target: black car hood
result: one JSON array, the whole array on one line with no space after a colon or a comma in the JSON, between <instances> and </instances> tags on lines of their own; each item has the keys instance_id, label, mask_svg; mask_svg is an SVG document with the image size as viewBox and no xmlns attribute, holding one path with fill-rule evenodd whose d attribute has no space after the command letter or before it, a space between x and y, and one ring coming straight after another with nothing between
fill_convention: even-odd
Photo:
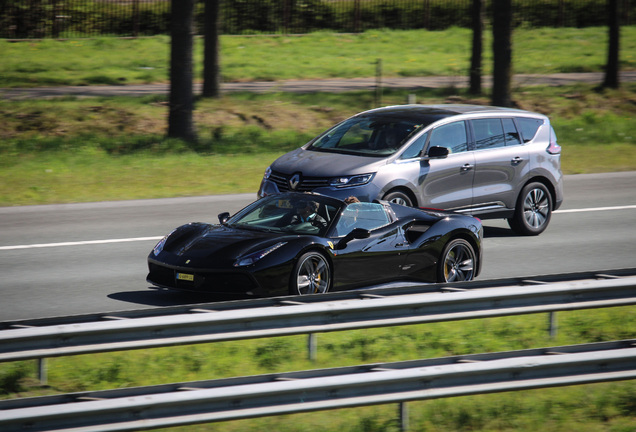
<instances>
[{"instance_id":1,"label":"black car hood","mask_svg":"<svg viewBox=\"0 0 636 432\"><path fill-rule=\"evenodd\" d=\"M279 233L272 233L233 228L228 226L197 223L185 225L179 228L172 234L163 251L171 255L177 264L190 260L189 264L193 266L204 265L209 266L211 262L227 265L234 262L237 258L249 253L260 250L279 241L284 241Z\"/></svg>"}]
</instances>

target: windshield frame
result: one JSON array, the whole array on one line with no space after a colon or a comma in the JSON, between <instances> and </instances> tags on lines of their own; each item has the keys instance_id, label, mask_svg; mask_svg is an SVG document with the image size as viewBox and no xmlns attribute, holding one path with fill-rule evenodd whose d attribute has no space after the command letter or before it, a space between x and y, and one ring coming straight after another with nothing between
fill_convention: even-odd
<instances>
[{"instance_id":1,"label":"windshield frame","mask_svg":"<svg viewBox=\"0 0 636 432\"><path fill-rule=\"evenodd\" d=\"M438 119L425 117L403 116L381 112L368 112L351 117L335 125L318 136L307 144L305 150L331 153L346 154L367 157L385 158L391 156L401 150L415 136L426 127Z\"/></svg>"},{"instance_id":2,"label":"windshield frame","mask_svg":"<svg viewBox=\"0 0 636 432\"><path fill-rule=\"evenodd\" d=\"M272 233L303 235L316 235L322 237L328 232L345 205L341 200L321 195L308 193L293 193L293 192L268 196L252 203L229 218L222 225L236 229ZM306 207L308 203L316 203L315 214L318 218L314 217L303 221L291 219L298 216L299 207Z\"/></svg>"}]
</instances>

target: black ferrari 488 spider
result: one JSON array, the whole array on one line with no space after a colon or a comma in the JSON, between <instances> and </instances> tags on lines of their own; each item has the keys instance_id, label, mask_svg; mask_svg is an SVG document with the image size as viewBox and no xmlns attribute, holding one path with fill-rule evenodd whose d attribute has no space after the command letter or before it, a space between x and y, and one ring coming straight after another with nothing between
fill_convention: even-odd
<instances>
[{"instance_id":1,"label":"black ferrari 488 spider","mask_svg":"<svg viewBox=\"0 0 636 432\"><path fill-rule=\"evenodd\" d=\"M438 282L470 281L480 273L483 230L480 220L469 216L434 210L421 210L386 202L356 202L348 204L340 200L316 194L286 193L260 199L232 216L227 213L219 214L219 224L191 223L178 227L160 241L148 256L149 273L146 280L155 286L180 290L252 296L267 296L309 294L356 288L394 281Z\"/></svg>"}]
</instances>

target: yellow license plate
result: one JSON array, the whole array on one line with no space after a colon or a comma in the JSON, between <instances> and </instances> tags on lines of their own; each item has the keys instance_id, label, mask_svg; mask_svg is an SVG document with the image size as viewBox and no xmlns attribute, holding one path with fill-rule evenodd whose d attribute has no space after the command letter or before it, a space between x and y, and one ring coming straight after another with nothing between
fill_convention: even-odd
<instances>
[{"instance_id":1,"label":"yellow license plate","mask_svg":"<svg viewBox=\"0 0 636 432\"><path fill-rule=\"evenodd\" d=\"M181 280L190 281L194 281L194 275L190 274L182 273L177 273L177 279Z\"/></svg>"}]
</instances>

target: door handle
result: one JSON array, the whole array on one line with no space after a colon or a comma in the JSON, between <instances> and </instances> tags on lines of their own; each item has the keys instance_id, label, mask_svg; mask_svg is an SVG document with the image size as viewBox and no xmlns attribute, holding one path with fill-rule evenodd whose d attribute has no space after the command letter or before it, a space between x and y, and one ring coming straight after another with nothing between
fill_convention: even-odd
<instances>
[{"instance_id":1,"label":"door handle","mask_svg":"<svg viewBox=\"0 0 636 432\"><path fill-rule=\"evenodd\" d=\"M471 164L465 164L461 167L461 171L468 171L472 169L473 167L473 165Z\"/></svg>"},{"instance_id":2,"label":"door handle","mask_svg":"<svg viewBox=\"0 0 636 432\"><path fill-rule=\"evenodd\" d=\"M515 157L511 160L512 164L516 164L514 165L521 163L523 160L524 159L518 156L516 157Z\"/></svg>"}]
</instances>

